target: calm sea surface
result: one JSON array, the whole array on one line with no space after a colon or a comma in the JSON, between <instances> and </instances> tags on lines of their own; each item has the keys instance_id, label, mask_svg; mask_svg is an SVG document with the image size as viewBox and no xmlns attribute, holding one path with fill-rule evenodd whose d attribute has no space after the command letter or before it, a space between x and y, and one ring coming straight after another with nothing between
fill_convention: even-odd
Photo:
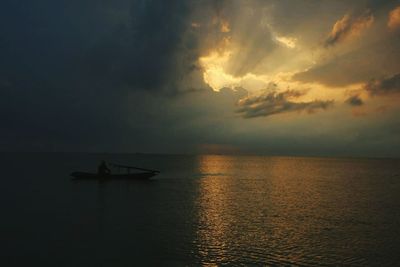
<instances>
[{"instance_id":1,"label":"calm sea surface","mask_svg":"<svg viewBox=\"0 0 400 267\"><path fill-rule=\"evenodd\" d=\"M239 265L261 266L268 265L290 265L313 266L338 265L358 266L373 265L400 266L400 160L393 160L274 157L220 156L194 156L67 154L0 154L2 168L0 194L0 266L162 266ZM159 169L161 174L146 182L120 181L101 183L90 181L72 182L68 174L73 171L94 171L101 159L118 163Z\"/></svg>"}]
</instances>

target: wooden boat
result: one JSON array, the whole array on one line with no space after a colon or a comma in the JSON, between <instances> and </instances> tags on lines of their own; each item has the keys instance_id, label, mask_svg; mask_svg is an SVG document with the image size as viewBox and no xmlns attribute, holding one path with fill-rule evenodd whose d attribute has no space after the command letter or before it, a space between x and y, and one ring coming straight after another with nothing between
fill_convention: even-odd
<instances>
[{"instance_id":1,"label":"wooden boat","mask_svg":"<svg viewBox=\"0 0 400 267\"><path fill-rule=\"evenodd\" d=\"M100 180L104 181L111 180L145 180L157 175L160 171L140 168L122 165L110 164L112 166L118 168L118 172L121 169L126 169L126 173L120 173L120 172L113 174L103 174L84 172L74 172L70 174L73 178L72 180ZM142 172L129 172L133 169L138 170Z\"/></svg>"},{"instance_id":2,"label":"wooden boat","mask_svg":"<svg viewBox=\"0 0 400 267\"><path fill-rule=\"evenodd\" d=\"M100 175L95 173L81 172L75 172L71 173L72 178L74 176L73 180L141 180L148 179L156 175L158 173L148 172L138 173L122 174L118 174Z\"/></svg>"}]
</instances>

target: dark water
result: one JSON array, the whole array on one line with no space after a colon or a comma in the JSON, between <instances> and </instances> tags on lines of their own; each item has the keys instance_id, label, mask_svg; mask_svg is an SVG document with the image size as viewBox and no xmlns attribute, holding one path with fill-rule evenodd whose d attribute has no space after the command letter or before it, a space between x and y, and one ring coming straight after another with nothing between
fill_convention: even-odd
<instances>
[{"instance_id":1,"label":"dark water","mask_svg":"<svg viewBox=\"0 0 400 267\"><path fill-rule=\"evenodd\" d=\"M210 265L302 265L306 266L341 265L357 266L372 265L400 266L400 160L394 160L259 157L123 155L71 154L1 154L2 178L0 197L1 216L0 223L1 234L0 255L1 266L187 266ZM89 182L71 182L68 174L73 171L94 170L101 159L150 168L155 167L163 172L152 181L144 182L117 181L105 183Z\"/></svg>"}]
</instances>

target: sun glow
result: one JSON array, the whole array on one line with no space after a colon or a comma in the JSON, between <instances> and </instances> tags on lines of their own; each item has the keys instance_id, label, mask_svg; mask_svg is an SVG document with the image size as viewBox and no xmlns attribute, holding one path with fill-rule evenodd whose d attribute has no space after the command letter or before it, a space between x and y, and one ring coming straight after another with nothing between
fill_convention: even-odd
<instances>
[{"instance_id":1,"label":"sun glow","mask_svg":"<svg viewBox=\"0 0 400 267\"><path fill-rule=\"evenodd\" d=\"M347 96L345 92L354 92L362 85L358 84L349 85L338 88L331 88L316 82L305 82L293 80L293 77L296 73L303 72L315 65L314 57L315 53L297 46L297 39L285 36L279 36L274 34L274 38L281 46L258 64L258 68L254 68L254 72L249 72L241 76L231 74L228 70L232 69L232 64L240 64L240 60L235 60L235 57L240 56L240 52L249 48L245 47L240 47L229 37L224 37L220 43L205 55L199 58L199 64L201 67L204 82L217 92L224 88L229 88L233 90L240 88L245 89L249 95L260 96L269 93L279 93L289 91L296 91L302 94L290 101L296 102L311 102L317 100L344 102ZM290 51L296 51L294 55L282 65L280 54ZM269 66L277 66L273 69ZM261 71L265 69L264 73Z\"/></svg>"},{"instance_id":2,"label":"sun glow","mask_svg":"<svg viewBox=\"0 0 400 267\"><path fill-rule=\"evenodd\" d=\"M291 101L296 102L300 102L317 100L333 100L341 102L345 101L347 96L344 92L353 92L362 86L357 84L339 88L329 88L323 85L316 83L305 83L294 81L291 77L297 72L287 72L277 73L271 76L267 75L258 75L251 73L249 73L243 76L236 77L226 72L225 70L232 54L229 50L228 52L213 52L206 56L200 58L199 61L203 69L203 79L214 91L218 92L224 88L229 88L234 90L239 87L246 89L250 95L261 95L268 91L273 92L283 92L289 90L295 90L303 93Z\"/></svg>"},{"instance_id":3,"label":"sun glow","mask_svg":"<svg viewBox=\"0 0 400 267\"><path fill-rule=\"evenodd\" d=\"M263 75L257 75L249 73L243 76L236 77L226 72L225 69L232 54L233 53L229 52L218 53L220 52L213 52L206 56L200 58L199 61L203 69L203 78L206 83L215 91L219 91L223 88L227 88L234 89L238 87L242 87L250 91L259 90L266 87L268 85L269 81L268 77Z\"/></svg>"},{"instance_id":4,"label":"sun glow","mask_svg":"<svg viewBox=\"0 0 400 267\"><path fill-rule=\"evenodd\" d=\"M203 79L214 91L218 91L224 87L232 87L239 81L231 75L224 73L223 67L229 59L230 53L228 52L219 53L217 52L212 52L210 55L202 57L198 60L203 69Z\"/></svg>"},{"instance_id":5,"label":"sun glow","mask_svg":"<svg viewBox=\"0 0 400 267\"><path fill-rule=\"evenodd\" d=\"M276 36L275 39L280 43L287 47L292 49L296 47L297 38L286 37L282 36Z\"/></svg>"}]
</instances>

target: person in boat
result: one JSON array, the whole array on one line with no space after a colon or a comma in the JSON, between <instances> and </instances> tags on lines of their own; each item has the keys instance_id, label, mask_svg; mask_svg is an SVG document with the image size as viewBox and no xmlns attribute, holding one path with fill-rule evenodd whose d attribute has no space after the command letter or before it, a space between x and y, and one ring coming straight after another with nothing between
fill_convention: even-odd
<instances>
[{"instance_id":1,"label":"person in boat","mask_svg":"<svg viewBox=\"0 0 400 267\"><path fill-rule=\"evenodd\" d=\"M108 168L106 163L103 159L98 167L98 175L107 175L111 174L111 172L109 168Z\"/></svg>"}]
</instances>

